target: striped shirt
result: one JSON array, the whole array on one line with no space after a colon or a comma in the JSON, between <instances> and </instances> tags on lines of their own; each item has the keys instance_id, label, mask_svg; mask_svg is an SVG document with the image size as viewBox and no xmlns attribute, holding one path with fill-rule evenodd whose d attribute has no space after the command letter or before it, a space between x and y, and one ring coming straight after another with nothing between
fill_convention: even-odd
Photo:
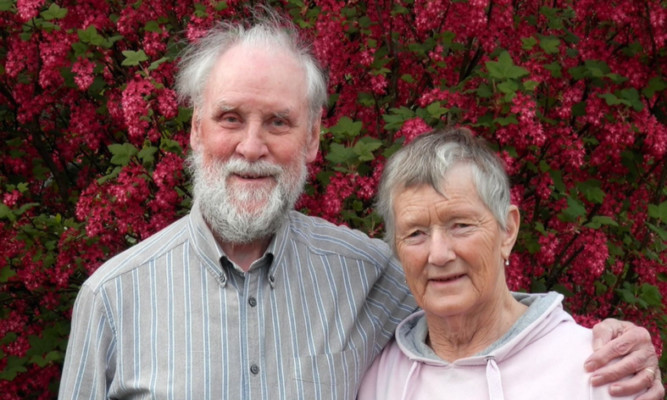
<instances>
[{"instance_id":1,"label":"striped shirt","mask_svg":"<svg viewBox=\"0 0 667 400\"><path fill-rule=\"evenodd\" d=\"M417 307L404 283L402 270L382 241L369 238L361 233L292 211L262 257L254 263L248 272L243 272L226 258L195 205L190 214L148 239L109 260L83 284L76 301L59 395L60 399L353 399L366 370L391 337L397 324Z\"/></svg>"}]
</instances>

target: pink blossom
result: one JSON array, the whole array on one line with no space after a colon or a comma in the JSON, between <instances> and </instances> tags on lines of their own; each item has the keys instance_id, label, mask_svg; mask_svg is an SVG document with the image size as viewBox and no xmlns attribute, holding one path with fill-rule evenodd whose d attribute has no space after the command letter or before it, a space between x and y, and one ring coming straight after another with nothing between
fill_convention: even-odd
<instances>
[{"instance_id":1,"label":"pink blossom","mask_svg":"<svg viewBox=\"0 0 667 400\"><path fill-rule=\"evenodd\" d=\"M86 58L80 58L72 65L72 71L75 75L74 80L79 89L84 91L88 89L93 82L94 78L93 73L95 67L95 63Z\"/></svg>"},{"instance_id":2,"label":"pink blossom","mask_svg":"<svg viewBox=\"0 0 667 400\"><path fill-rule=\"evenodd\" d=\"M137 145L141 144L150 125L146 118L150 108L147 99L155 88L148 80L137 77L131 81L129 82L122 94L122 106L125 124L127 125L129 137L132 142Z\"/></svg>"},{"instance_id":3,"label":"pink blossom","mask_svg":"<svg viewBox=\"0 0 667 400\"><path fill-rule=\"evenodd\" d=\"M44 0L17 0L16 5L18 12L18 14L23 21L27 21L37 16L39 12L39 8L44 4Z\"/></svg>"},{"instance_id":4,"label":"pink blossom","mask_svg":"<svg viewBox=\"0 0 667 400\"><path fill-rule=\"evenodd\" d=\"M424 122L421 118L415 117L404 122L403 126L401 128L397 133L396 137L405 137L405 144L409 143L417 137L431 130L431 127Z\"/></svg>"}]
</instances>

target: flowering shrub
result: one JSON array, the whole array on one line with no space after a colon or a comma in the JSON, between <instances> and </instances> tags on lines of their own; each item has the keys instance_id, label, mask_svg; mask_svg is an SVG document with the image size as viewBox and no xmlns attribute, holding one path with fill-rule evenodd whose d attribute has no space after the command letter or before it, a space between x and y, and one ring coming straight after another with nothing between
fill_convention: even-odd
<instances>
[{"instance_id":1,"label":"flowering shrub","mask_svg":"<svg viewBox=\"0 0 667 400\"><path fill-rule=\"evenodd\" d=\"M398 147L431 128L454 124L468 125L495 146L506 163L513 182L512 198L522 211L522 231L506 275L512 290L557 290L567 295L566 306L586 326L611 315L649 328L659 352L667 339L665 305L667 294L667 171L665 164L667 149L667 5L661 0L552 0L416 0L364 2L283 0L269 2L290 17L314 43L314 51L330 74L330 99L319 158L310 167L311 180L297 207L306 212L380 236L383 227L371 204L384 161ZM182 162L187 149L190 111L178 105L172 88L176 57L185 42L195 40L214 21L248 14L241 1L0 0L0 233L0 399L53 398L56 391L68 333L72 303L80 285L104 260L145 238L186 213L192 201Z\"/></svg>"}]
</instances>

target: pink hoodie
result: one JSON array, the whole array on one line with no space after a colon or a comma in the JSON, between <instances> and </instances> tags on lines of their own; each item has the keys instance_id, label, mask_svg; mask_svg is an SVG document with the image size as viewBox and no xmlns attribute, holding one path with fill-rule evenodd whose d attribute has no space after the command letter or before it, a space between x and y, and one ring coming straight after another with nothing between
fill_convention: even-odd
<instances>
[{"instance_id":1,"label":"pink hoodie","mask_svg":"<svg viewBox=\"0 0 667 400\"><path fill-rule=\"evenodd\" d=\"M572 317L562 309L562 294L552 293L537 295L514 293L516 299L529 306L526 312L502 338L480 354L450 363L439 358L425 343L427 331L423 310L415 313L407 318L398 326L395 338L376 359L362 381L358 399L407 400L459 399L490 400L525 400L546 399L550 400L629 399L633 397L611 397L606 386L594 388L589 382L590 375L583 370L584 361L592 351L592 334L590 330L576 324Z\"/></svg>"}]
</instances>

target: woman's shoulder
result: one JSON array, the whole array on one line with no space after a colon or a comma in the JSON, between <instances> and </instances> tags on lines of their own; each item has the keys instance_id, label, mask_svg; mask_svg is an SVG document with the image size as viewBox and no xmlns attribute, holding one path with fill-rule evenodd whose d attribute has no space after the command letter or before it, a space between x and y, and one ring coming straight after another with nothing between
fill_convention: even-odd
<instances>
[{"instance_id":1,"label":"woman's shoulder","mask_svg":"<svg viewBox=\"0 0 667 400\"><path fill-rule=\"evenodd\" d=\"M360 400L381 398L386 399L392 398L390 394L395 393L397 389L396 384L404 381L404 377L408 374L412 362L404 355L395 340L392 340L376 358L371 366L367 371L361 383L357 399Z\"/></svg>"}]
</instances>

